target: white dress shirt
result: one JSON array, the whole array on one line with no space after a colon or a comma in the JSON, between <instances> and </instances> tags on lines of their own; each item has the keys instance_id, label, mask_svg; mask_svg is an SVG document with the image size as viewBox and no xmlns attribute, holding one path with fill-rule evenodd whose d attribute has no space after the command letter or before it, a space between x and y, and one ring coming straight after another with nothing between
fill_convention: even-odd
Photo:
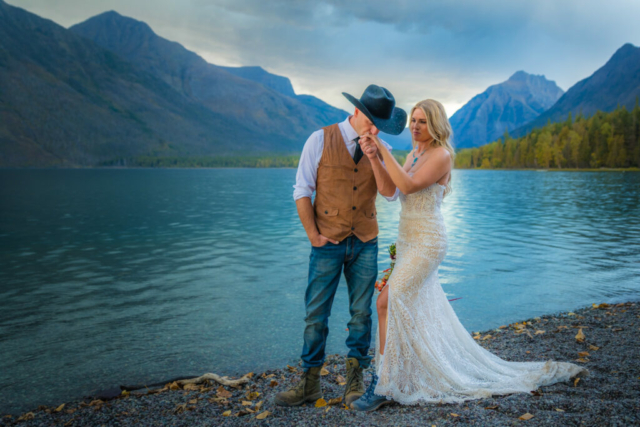
<instances>
[{"instance_id":1,"label":"white dress shirt","mask_svg":"<svg viewBox=\"0 0 640 427\"><path fill-rule=\"evenodd\" d=\"M296 176L293 195L295 201L303 197L311 197L316 188L317 172L323 151L324 143L324 130L320 129L311 134L304 146L302 151ZM359 136L350 124L349 120L351 115L345 120L338 124L340 130L348 152L353 157L357 143L353 140ZM384 196L388 201L395 201L400 193L397 187L394 195L390 197ZM393 148L387 143L381 139L381 141L390 152Z\"/></svg>"}]
</instances>

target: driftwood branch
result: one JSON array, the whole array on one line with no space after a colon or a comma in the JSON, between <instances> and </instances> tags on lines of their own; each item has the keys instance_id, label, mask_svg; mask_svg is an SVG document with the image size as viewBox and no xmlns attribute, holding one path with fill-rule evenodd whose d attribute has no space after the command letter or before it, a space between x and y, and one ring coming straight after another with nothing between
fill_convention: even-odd
<instances>
[{"instance_id":1,"label":"driftwood branch","mask_svg":"<svg viewBox=\"0 0 640 427\"><path fill-rule=\"evenodd\" d=\"M207 373L197 378L185 379L176 382L181 386L189 384L198 384L206 381L211 380L223 385L235 387L248 383L251 376L250 374L245 375L238 379L230 379L226 376L220 376L216 374L212 373Z\"/></svg>"},{"instance_id":2,"label":"driftwood branch","mask_svg":"<svg viewBox=\"0 0 640 427\"><path fill-rule=\"evenodd\" d=\"M253 374L249 373L238 379L230 379L226 376L222 376L212 373L207 373L199 377L177 378L167 381L152 384L136 385L121 385L119 389L126 391L132 391L144 389L150 392L159 392L166 389L171 384L175 384L180 387L190 384L198 384L203 383L206 381L214 381L222 385L234 387L238 387L244 384L248 383Z\"/></svg>"}]
</instances>

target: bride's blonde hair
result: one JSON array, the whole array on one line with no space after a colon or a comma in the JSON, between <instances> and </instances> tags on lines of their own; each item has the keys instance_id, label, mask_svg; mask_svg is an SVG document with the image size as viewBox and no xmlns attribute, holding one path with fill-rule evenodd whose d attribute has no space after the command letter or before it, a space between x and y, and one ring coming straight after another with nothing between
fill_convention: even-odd
<instances>
[{"instance_id":1,"label":"bride's blonde hair","mask_svg":"<svg viewBox=\"0 0 640 427\"><path fill-rule=\"evenodd\" d=\"M427 122L429 132L434 139L431 145L444 147L450 153L451 163L451 167L453 170L455 152L450 142L453 136L453 132L444 108L440 102L432 99L427 99L417 103L412 109L409 118L410 121L413 116L414 111L419 107L425 115ZM451 176L447 183L444 194L446 195L451 192ZM412 136L412 145L415 149L416 143Z\"/></svg>"}]
</instances>

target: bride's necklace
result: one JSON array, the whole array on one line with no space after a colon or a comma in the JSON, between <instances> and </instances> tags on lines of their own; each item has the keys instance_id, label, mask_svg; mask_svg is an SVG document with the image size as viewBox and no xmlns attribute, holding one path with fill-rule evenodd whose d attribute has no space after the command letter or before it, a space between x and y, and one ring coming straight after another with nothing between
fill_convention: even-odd
<instances>
[{"instance_id":1,"label":"bride's necklace","mask_svg":"<svg viewBox=\"0 0 640 427\"><path fill-rule=\"evenodd\" d=\"M412 163L410 169L413 168L416 163L420 157L422 157L427 150L428 147L427 147L417 156L415 155L416 151L415 149L413 154L414 158Z\"/></svg>"}]
</instances>

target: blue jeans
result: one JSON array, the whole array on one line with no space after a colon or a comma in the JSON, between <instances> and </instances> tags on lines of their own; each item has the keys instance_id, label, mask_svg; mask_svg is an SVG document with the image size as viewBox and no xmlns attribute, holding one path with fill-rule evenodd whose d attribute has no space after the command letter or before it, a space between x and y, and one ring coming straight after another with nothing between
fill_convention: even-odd
<instances>
[{"instance_id":1,"label":"blue jeans","mask_svg":"<svg viewBox=\"0 0 640 427\"><path fill-rule=\"evenodd\" d=\"M356 358L364 369L369 367L371 358L368 354L371 342L372 312L371 305L377 273L378 237L364 243L355 236L350 236L337 244L328 243L321 247L312 247L310 258L308 285L305 296L306 315L305 319L304 344L301 357L304 369L322 366L324 362L326 341L328 334L328 320L343 268L348 290L351 319L348 323L349 333L346 343L349 349L348 357Z\"/></svg>"}]
</instances>

